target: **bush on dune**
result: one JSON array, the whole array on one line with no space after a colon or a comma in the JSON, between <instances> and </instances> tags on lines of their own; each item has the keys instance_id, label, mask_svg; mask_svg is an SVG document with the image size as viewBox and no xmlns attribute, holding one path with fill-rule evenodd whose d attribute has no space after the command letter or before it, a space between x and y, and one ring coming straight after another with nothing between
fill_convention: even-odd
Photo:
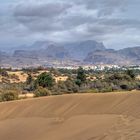
<instances>
[{"instance_id":1,"label":"bush on dune","mask_svg":"<svg viewBox=\"0 0 140 140\"><path fill-rule=\"evenodd\" d=\"M39 88L35 90L34 95L36 97L48 96L51 95L51 91L45 88L41 87L39 87Z\"/></svg>"},{"instance_id":2,"label":"bush on dune","mask_svg":"<svg viewBox=\"0 0 140 140\"><path fill-rule=\"evenodd\" d=\"M8 101L17 100L18 98L18 91L8 90L6 91L5 91L1 94L0 99L2 101Z\"/></svg>"}]
</instances>

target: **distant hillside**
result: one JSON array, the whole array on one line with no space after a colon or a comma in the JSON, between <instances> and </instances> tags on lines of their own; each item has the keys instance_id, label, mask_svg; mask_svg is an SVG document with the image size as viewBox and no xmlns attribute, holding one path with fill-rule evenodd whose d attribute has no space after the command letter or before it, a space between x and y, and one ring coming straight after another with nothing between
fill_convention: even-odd
<instances>
[{"instance_id":1,"label":"distant hillside","mask_svg":"<svg viewBox=\"0 0 140 140\"><path fill-rule=\"evenodd\" d=\"M119 50L118 53L123 56L125 57L125 59L132 61L130 62L136 64L140 64L140 46L137 47L127 48Z\"/></svg>"},{"instance_id":2,"label":"distant hillside","mask_svg":"<svg viewBox=\"0 0 140 140\"><path fill-rule=\"evenodd\" d=\"M104 50L106 49L104 45L102 44L104 43L99 43L95 41L91 40L86 40L88 41L79 42L68 44L65 45L65 47L70 53L73 59L79 59L77 60L81 59L80 60L85 58L88 54L88 53L98 50Z\"/></svg>"},{"instance_id":3,"label":"distant hillside","mask_svg":"<svg viewBox=\"0 0 140 140\"><path fill-rule=\"evenodd\" d=\"M126 49L117 50L109 49L105 48L104 44L93 40L86 40L86 41L70 43L64 43L66 44L52 42L48 41L38 41L29 46L23 46L16 49L13 54L6 53L2 52L0 52L0 60L1 64L8 66L12 66L14 65L15 67L20 65L20 67L24 66L28 66L49 65L53 66L58 65L80 65L85 63L86 64L110 64L125 65L140 64L140 47L124 48Z\"/></svg>"},{"instance_id":4,"label":"distant hillside","mask_svg":"<svg viewBox=\"0 0 140 140\"><path fill-rule=\"evenodd\" d=\"M117 50L108 49L101 51L103 50L99 51L96 51L90 52L84 60L85 62L89 62L93 64L114 64L125 65L129 64L127 65L136 64L140 64L140 47L133 47L131 48L127 48L116 51Z\"/></svg>"},{"instance_id":5,"label":"distant hillside","mask_svg":"<svg viewBox=\"0 0 140 140\"><path fill-rule=\"evenodd\" d=\"M47 48L40 49L40 51L38 51L40 57L44 57L42 56L47 57L58 59L63 59L70 58L70 55L68 51L62 46L58 46L55 44L51 44L47 46Z\"/></svg>"},{"instance_id":6,"label":"distant hillside","mask_svg":"<svg viewBox=\"0 0 140 140\"><path fill-rule=\"evenodd\" d=\"M32 64L35 63L38 65L49 65L58 65L63 63L65 65L70 64L74 65L75 63L80 65L83 61L83 60L88 54L89 53L98 50L105 50L105 48L103 44L95 41L89 40L87 40L87 41L71 43L64 44L46 41L38 41L33 44L34 45L22 47L22 49L21 51L19 47L17 50L16 49L10 59L14 61L16 66L17 65L20 64L20 66L30 65L34 65ZM5 62L8 63L8 60ZM10 62L9 62L10 64L12 63ZM12 64L13 66L13 61Z\"/></svg>"},{"instance_id":7,"label":"distant hillside","mask_svg":"<svg viewBox=\"0 0 140 140\"><path fill-rule=\"evenodd\" d=\"M30 51L37 51L38 55L38 56L43 57L47 57L58 58L71 58L76 60L80 60L85 58L88 54L89 53L96 50L105 50L105 46L101 43L99 43L95 41L91 40L87 40L87 41L78 42L62 44L60 43L51 42L47 41L38 41L33 44L33 45L26 47L25 46L25 50Z\"/></svg>"},{"instance_id":8,"label":"distant hillside","mask_svg":"<svg viewBox=\"0 0 140 140\"><path fill-rule=\"evenodd\" d=\"M105 49L107 50L99 51L95 51L88 54L84 61L87 62L89 62L93 64L119 64L124 61L123 57L114 50Z\"/></svg>"},{"instance_id":9,"label":"distant hillside","mask_svg":"<svg viewBox=\"0 0 140 140\"><path fill-rule=\"evenodd\" d=\"M22 50L16 50L13 55L13 57L18 58L29 58L34 59L38 58L38 55L36 51L32 51Z\"/></svg>"},{"instance_id":10,"label":"distant hillside","mask_svg":"<svg viewBox=\"0 0 140 140\"><path fill-rule=\"evenodd\" d=\"M0 64L1 64L4 62L2 61L6 59L9 58L8 54L4 53L6 52L0 51Z\"/></svg>"}]
</instances>

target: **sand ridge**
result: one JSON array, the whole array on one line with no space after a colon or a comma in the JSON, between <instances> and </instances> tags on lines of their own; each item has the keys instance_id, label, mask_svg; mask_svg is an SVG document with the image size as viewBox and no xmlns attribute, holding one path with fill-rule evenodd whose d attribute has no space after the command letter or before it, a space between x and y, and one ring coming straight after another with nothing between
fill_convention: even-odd
<instances>
[{"instance_id":1,"label":"sand ridge","mask_svg":"<svg viewBox=\"0 0 140 140\"><path fill-rule=\"evenodd\" d=\"M124 93L86 94L77 94L57 96L17 101L5 103L0 103L0 138L3 140L65 140L139 140L140 134L140 93L134 93Z\"/></svg>"}]
</instances>

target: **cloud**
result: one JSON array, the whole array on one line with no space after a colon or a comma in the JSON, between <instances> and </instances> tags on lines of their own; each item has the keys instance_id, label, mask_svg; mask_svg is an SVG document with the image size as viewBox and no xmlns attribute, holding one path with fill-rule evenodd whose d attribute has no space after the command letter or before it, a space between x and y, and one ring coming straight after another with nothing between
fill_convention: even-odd
<instances>
[{"instance_id":1,"label":"cloud","mask_svg":"<svg viewBox=\"0 0 140 140\"><path fill-rule=\"evenodd\" d=\"M128 34L128 32L131 36L131 32L139 30L140 24L139 17L133 15L137 15L136 11L140 8L136 5L140 4L140 1L136 0L130 1L132 0L70 0L29 0L28 3L24 0L20 1L15 0L12 4L12 8L4 3L6 6L6 8L2 8L2 13L0 9L0 15L1 19L0 24L1 25L0 30L0 37L4 33L5 37L10 36L14 37L16 41L17 40L22 40L26 42L25 40L31 40L31 41L44 39L48 40L59 41L63 42L70 41L68 42L92 39L103 42L112 47L114 42L115 38L119 38L120 39L123 33L124 36L125 44L127 44ZM134 32L136 33L135 38L133 35L131 41L136 43L136 36L140 35L139 32ZM116 45L117 44L117 39L116 40ZM122 41L119 42L123 42L123 38Z\"/></svg>"},{"instance_id":2,"label":"cloud","mask_svg":"<svg viewBox=\"0 0 140 140\"><path fill-rule=\"evenodd\" d=\"M14 13L16 17L40 17L38 18L43 17L52 18L56 16L58 16L62 13L66 11L67 9L71 7L71 5L66 3L47 3L43 4L45 3L39 4L30 3L26 4L20 4L16 6L15 13Z\"/></svg>"},{"instance_id":3,"label":"cloud","mask_svg":"<svg viewBox=\"0 0 140 140\"><path fill-rule=\"evenodd\" d=\"M77 3L80 4L85 5L87 9L94 9L98 10L98 16L104 16L111 15L115 12L119 10L123 10L125 5L127 5L127 1L130 1L128 0L77 0ZM74 1L76 0L72 0Z\"/></svg>"},{"instance_id":4,"label":"cloud","mask_svg":"<svg viewBox=\"0 0 140 140\"><path fill-rule=\"evenodd\" d=\"M45 3L37 4L31 3L29 4L21 4L16 6L15 10L14 15L17 21L21 23L33 31L47 31L62 30L63 28L60 21L61 19L61 15L66 14L68 9L71 7L71 4L63 3Z\"/></svg>"},{"instance_id":5,"label":"cloud","mask_svg":"<svg viewBox=\"0 0 140 140\"><path fill-rule=\"evenodd\" d=\"M135 25L140 22L136 20L134 22L128 19L126 19L122 20L121 17L117 18L112 18L112 14L115 13L116 8L118 10L122 7L123 7L126 1L127 0L85 0L80 0L68 2L62 0L60 0L55 3L52 0L52 3L42 3L36 4L32 2L27 4L20 4L16 6L15 10L14 15L17 21L29 28L30 30L35 31L42 32L59 31L68 30L72 28L75 28L83 24L93 24L96 30L96 24L99 24L103 26L111 26L111 28L117 26L119 27L123 25L126 26L135 26Z\"/></svg>"}]
</instances>

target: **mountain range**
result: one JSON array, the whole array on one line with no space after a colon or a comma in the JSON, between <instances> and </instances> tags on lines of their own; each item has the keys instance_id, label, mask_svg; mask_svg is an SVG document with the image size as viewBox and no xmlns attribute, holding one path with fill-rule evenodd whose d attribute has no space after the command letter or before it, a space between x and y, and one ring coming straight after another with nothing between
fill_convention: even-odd
<instances>
[{"instance_id":1,"label":"mountain range","mask_svg":"<svg viewBox=\"0 0 140 140\"><path fill-rule=\"evenodd\" d=\"M120 49L121 50L108 49L103 45L105 44L92 40L88 40L84 41L71 43L64 43L66 44L52 42L50 41L38 41L29 46L24 45L12 50L13 52L14 53L4 52L0 51L0 65L6 67L15 67L36 66L45 65L48 66L60 66L65 65L63 66L72 65L95 64L106 64L127 65L139 65L140 63L140 48L139 46L130 48Z\"/></svg>"},{"instance_id":2,"label":"mountain range","mask_svg":"<svg viewBox=\"0 0 140 140\"><path fill-rule=\"evenodd\" d=\"M140 63L140 47L133 47L131 48L126 48L119 50L108 49L104 50L97 50L89 53L85 59L84 58L84 62L89 62L93 64L108 64L125 65L139 65Z\"/></svg>"}]
</instances>

